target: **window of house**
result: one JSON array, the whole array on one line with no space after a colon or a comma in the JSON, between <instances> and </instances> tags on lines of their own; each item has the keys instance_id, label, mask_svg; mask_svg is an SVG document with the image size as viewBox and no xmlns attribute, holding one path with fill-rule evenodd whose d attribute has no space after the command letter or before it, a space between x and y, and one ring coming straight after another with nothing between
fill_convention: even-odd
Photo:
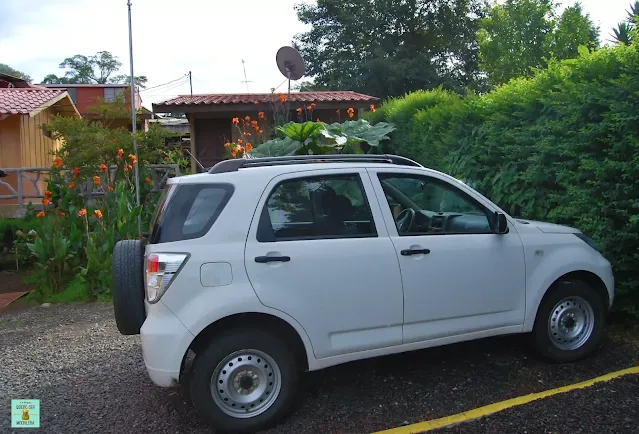
<instances>
[{"instance_id":1,"label":"window of house","mask_svg":"<svg viewBox=\"0 0 639 434\"><path fill-rule=\"evenodd\" d=\"M116 100L117 96L124 92L126 88L122 87L105 87L104 90L104 101L107 102L112 102Z\"/></svg>"},{"instance_id":2,"label":"window of house","mask_svg":"<svg viewBox=\"0 0 639 434\"><path fill-rule=\"evenodd\" d=\"M368 202L359 175L352 175L334 175L293 179L281 182L272 191L262 212L257 237L260 242L309 239L363 237L378 236Z\"/></svg>"}]
</instances>

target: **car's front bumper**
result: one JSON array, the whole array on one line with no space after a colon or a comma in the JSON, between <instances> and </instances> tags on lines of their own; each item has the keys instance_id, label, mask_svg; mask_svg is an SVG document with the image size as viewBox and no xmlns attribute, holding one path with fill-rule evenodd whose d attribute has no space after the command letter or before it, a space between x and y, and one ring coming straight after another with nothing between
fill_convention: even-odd
<instances>
[{"instance_id":1,"label":"car's front bumper","mask_svg":"<svg viewBox=\"0 0 639 434\"><path fill-rule=\"evenodd\" d=\"M178 319L160 300L157 304L147 305L147 317L141 329L140 333L144 362L149 376L154 383L161 387L175 387L178 383L183 359L194 337Z\"/></svg>"}]
</instances>

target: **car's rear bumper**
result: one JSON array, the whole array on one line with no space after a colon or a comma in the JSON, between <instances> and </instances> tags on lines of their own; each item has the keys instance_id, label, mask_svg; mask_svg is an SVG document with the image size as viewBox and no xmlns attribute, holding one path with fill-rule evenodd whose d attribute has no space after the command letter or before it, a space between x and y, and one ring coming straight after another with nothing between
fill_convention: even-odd
<instances>
[{"instance_id":1,"label":"car's rear bumper","mask_svg":"<svg viewBox=\"0 0 639 434\"><path fill-rule=\"evenodd\" d=\"M194 337L178 319L160 300L157 304L147 305L147 317L140 332L143 356L148 375L155 384L161 387L173 387L178 385L182 361Z\"/></svg>"}]
</instances>

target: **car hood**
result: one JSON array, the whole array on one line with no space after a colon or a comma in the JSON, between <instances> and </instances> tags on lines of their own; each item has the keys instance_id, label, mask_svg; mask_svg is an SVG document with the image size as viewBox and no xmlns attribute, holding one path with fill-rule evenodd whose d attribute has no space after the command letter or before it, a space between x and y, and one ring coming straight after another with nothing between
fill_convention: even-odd
<instances>
[{"instance_id":1,"label":"car hood","mask_svg":"<svg viewBox=\"0 0 639 434\"><path fill-rule=\"evenodd\" d=\"M524 224L528 224L536 227L541 231L545 233L565 234L572 233L580 233L581 231L577 229L567 226L561 225L545 222L529 220L521 219L517 219L517 221Z\"/></svg>"}]
</instances>

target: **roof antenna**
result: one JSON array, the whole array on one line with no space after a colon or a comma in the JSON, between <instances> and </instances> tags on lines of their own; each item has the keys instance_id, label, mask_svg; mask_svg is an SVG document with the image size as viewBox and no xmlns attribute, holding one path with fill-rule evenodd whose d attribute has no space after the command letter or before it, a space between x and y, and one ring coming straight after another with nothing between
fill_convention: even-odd
<instances>
[{"instance_id":1,"label":"roof antenna","mask_svg":"<svg viewBox=\"0 0 639 434\"><path fill-rule=\"evenodd\" d=\"M276 55L276 62L280 72L288 79L287 114L287 120L290 110L291 80L297 81L305 74L305 64L302 57L295 48L288 46L283 46L278 51Z\"/></svg>"},{"instance_id":2,"label":"roof antenna","mask_svg":"<svg viewBox=\"0 0 639 434\"><path fill-rule=\"evenodd\" d=\"M245 63L243 59L241 59L244 73L244 76L245 80L241 82L246 83L247 93L251 93L249 91L248 83L253 81L248 81L245 67Z\"/></svg>"}]
</instances>

